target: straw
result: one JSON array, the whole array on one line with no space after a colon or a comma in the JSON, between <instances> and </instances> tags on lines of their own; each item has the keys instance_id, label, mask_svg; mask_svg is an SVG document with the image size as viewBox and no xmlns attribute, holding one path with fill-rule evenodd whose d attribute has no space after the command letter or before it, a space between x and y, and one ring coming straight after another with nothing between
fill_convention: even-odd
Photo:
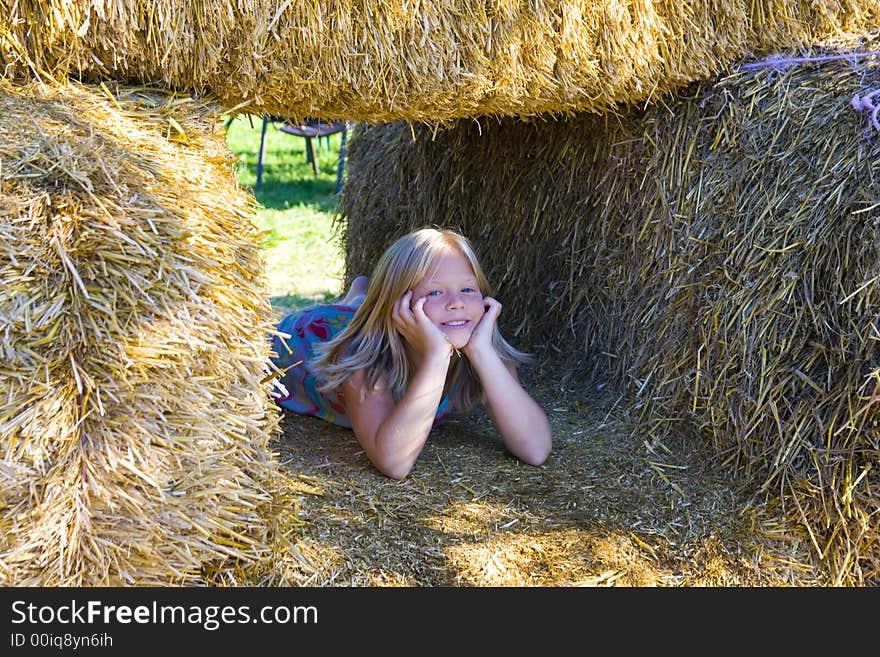
<instances>
[{"instance_id":1,"label":"straw","mask_svg":"<svg viewBox=\"0 0 880 657\"><path fill-rule=\"evenodd\" d=\"M0 16L0 74L10 77L61 77L69 75L92 80L134 80L168 88L215 94L229 111L273 115L299 120L309 116L377 122L400 120L446 124L458 118L492 115L515 116L614 111L618 104L647 104L690 82L708 79L742 58L785 49L802 49L844 34L860 34L877 26L880 16L876 0L842 0L832 3L804 3L799 0L662 1L625 3L590 0L536 0L526 3L487 3L483 0L411 2L405 0L316 2L312 0L254 0L235 2L120 0L49 0L42 2L6 2Z\"/></svg>"},{"instance_id":2,"label":"straw","mask_svg":"<svg viewBox=\"0 0 880 657\"><path fill-rule=\"evenodd\" d=\"M281 480L268 442L279 421L264 382L272 314L264 288L259 232L253 222L254 198L237 185L220 123L220 108L195 98L136 87L64 83L16 85L0 81L0 489L0 580L4 584L62 586L199 583L205 563L227 560L252 562L269 552L272 526L285 520L274 507Z\"/></svg>"}]
</instances>

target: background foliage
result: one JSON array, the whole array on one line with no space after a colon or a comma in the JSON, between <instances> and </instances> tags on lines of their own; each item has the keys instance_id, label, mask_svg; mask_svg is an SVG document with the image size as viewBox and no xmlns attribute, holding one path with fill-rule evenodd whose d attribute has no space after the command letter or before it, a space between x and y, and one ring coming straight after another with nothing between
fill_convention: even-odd
<instances>
[{"instance_id":1,"label":"background foliage","mask_svg":"<svg viewBox=\"0 0 880 657\"><path fill-rule=\"evenodd\" d=\"M339 238L335 233L333 222L338 197L336 193L337 169L341 138L339 133L314 141L313 145L319 166L317 177L307 159L305 139L284 133L271 126L267 127L261 187L254 190L258 203L257 224L267 232L265 256L271 303L277 307L296 309L340 294L344 270L344 259ZM237 159L236 168L240 183L245 187L255 189L262 123L261 117L240 115L231 120L227 129L227 144Z\"/></svg>"}]
</instances>

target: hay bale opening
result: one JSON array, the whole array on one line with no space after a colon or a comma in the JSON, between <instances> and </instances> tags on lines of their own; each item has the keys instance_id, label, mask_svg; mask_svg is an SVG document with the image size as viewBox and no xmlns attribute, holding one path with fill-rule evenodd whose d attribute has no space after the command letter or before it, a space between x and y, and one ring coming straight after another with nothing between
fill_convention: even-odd
<instances>
[{"instance_id":1,"label":"hay bale opening","mask_svg":"<svg viewBox=\"0 0 880 657\"><path fill-rule=\"evenodd\" d=\"M220 108L189 97L135 87L87 86L71 83L17 85L0 80L0 338L0 580L4 585L85 586L201 583L208 570L232 559L240 569L268 554L280 480L268 442L279 421L264 380L272 315L264 290L258 231L253 222L253 197L237 185L220 125Z\"/></svg>"},{"instance_id":2,"label":"hay bale opening","mask_svg":"<svg viewBox=\"0 0 880 657\"><path fill-rule=\"evenodd\" d=\"M727 468L750 479L756 497L797 523L800 540L811 542L816 562L835 584L876 584L880 579L880 544L876 520L878 437L877 298L880 138L866 113L854 110L852 101L880 85L877 33L787 62L784 57L685 89L644 110L543 121L464 121L445 131L398 123L366 129L353 137L340 220L344 221L348 277L368 271L382 242L424 223L452 224L473 238L505 305L504 327L546 357L558 352L569 360L572 375L610 381L627 393L640 432L657 442L674 430L689 432L693 441L708 442Z\"/></svg>"}]
</instances>

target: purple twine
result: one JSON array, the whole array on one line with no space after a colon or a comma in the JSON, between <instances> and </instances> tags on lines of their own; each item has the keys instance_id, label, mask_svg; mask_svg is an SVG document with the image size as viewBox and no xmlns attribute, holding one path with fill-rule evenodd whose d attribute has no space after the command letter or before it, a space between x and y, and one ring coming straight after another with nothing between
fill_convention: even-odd
<instances>
[{"instance_id":1,"label":"purple twine","mask_svg":"<svg viewBox=\"0 0 880 657\"><path fill-rule=\"evenodd\" d=\"M790 65L805 63L821 62L839 60L851 60L871 56L880 56L880 51L869 51L867 52L857 52L838 55L831 55L807 57L795 57L791 58L772 56L762 61L747 63L740 66L739 70L748 70L766 67L772 67L775 71L779 71ZM875 105L872 99L880 93L880 89L876 89L861 97L856 93L851 101L851 106L857 111L869 112L870 122L876 130L880 132L880 121L877 116L880 112L880 105Z\"/></svg>"},{"instance_id":2,"label":"purple twine","mask_svg":"<svg viewBox=\"0 0 880 657\"><path fill-rule=\"evenodd\" d=\"M743 64L738 68L741 70L747 70L771 66L777 68L800 63L808 63L841 60L850 60L870 56L880 56L880 51L869 51L867 52L856 52L837 55L832 55L805 57L795 57L789 58L776 56L772 56L762 61Z\"/></svg>"},{"instance_id":3,"label":"purple twine","mask_svg":"<svg viewBox=\"0 0 880 657\"><path fill-rule=\"evenodd\" d=\"M866 111L870 112L870 120L875 129L880 131L880 121L878 121L878 113L880 113L880 105L876 105L872 102L872 98L880 93L880 89L875 89L862 98L859 94L855 94L851 102L852 107L857 111Z\"/></svg>"}]
</instances>

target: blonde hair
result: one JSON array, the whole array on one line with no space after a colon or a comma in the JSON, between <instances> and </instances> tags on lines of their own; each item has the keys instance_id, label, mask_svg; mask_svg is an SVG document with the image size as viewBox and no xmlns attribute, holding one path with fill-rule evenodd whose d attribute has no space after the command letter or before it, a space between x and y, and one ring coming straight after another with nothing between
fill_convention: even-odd
<instances>
[{"instance_id":1,"label":"blonde hair","mask_svg":"<svg viewBox=\"0 0 880 657\"><path fill-rule=\"evenodd\" d=\"M393 324L392 314L394 303L407 291L415 288L426 275L434 258L450 250L459 252L470 264L483 296L492 296L492 290L472 247L465 237L449 229L423 228L398 238L383 254L374 268L366 295L347 327L331 340L316 347L314 369L324 391L335 389L356 371L365 370L363 394L373 389L383 378L396 402L403 396L414 373L414 366L404 345L404 340ZM453 360L447 382L453 408L459 411L469 410L482 400L482 386L466 358L462 356ZM492 338L493 345L503 361L518 363L530 362L531 356L515 349L502 337L496 324Z\"/></svg>"}]
</instances>

